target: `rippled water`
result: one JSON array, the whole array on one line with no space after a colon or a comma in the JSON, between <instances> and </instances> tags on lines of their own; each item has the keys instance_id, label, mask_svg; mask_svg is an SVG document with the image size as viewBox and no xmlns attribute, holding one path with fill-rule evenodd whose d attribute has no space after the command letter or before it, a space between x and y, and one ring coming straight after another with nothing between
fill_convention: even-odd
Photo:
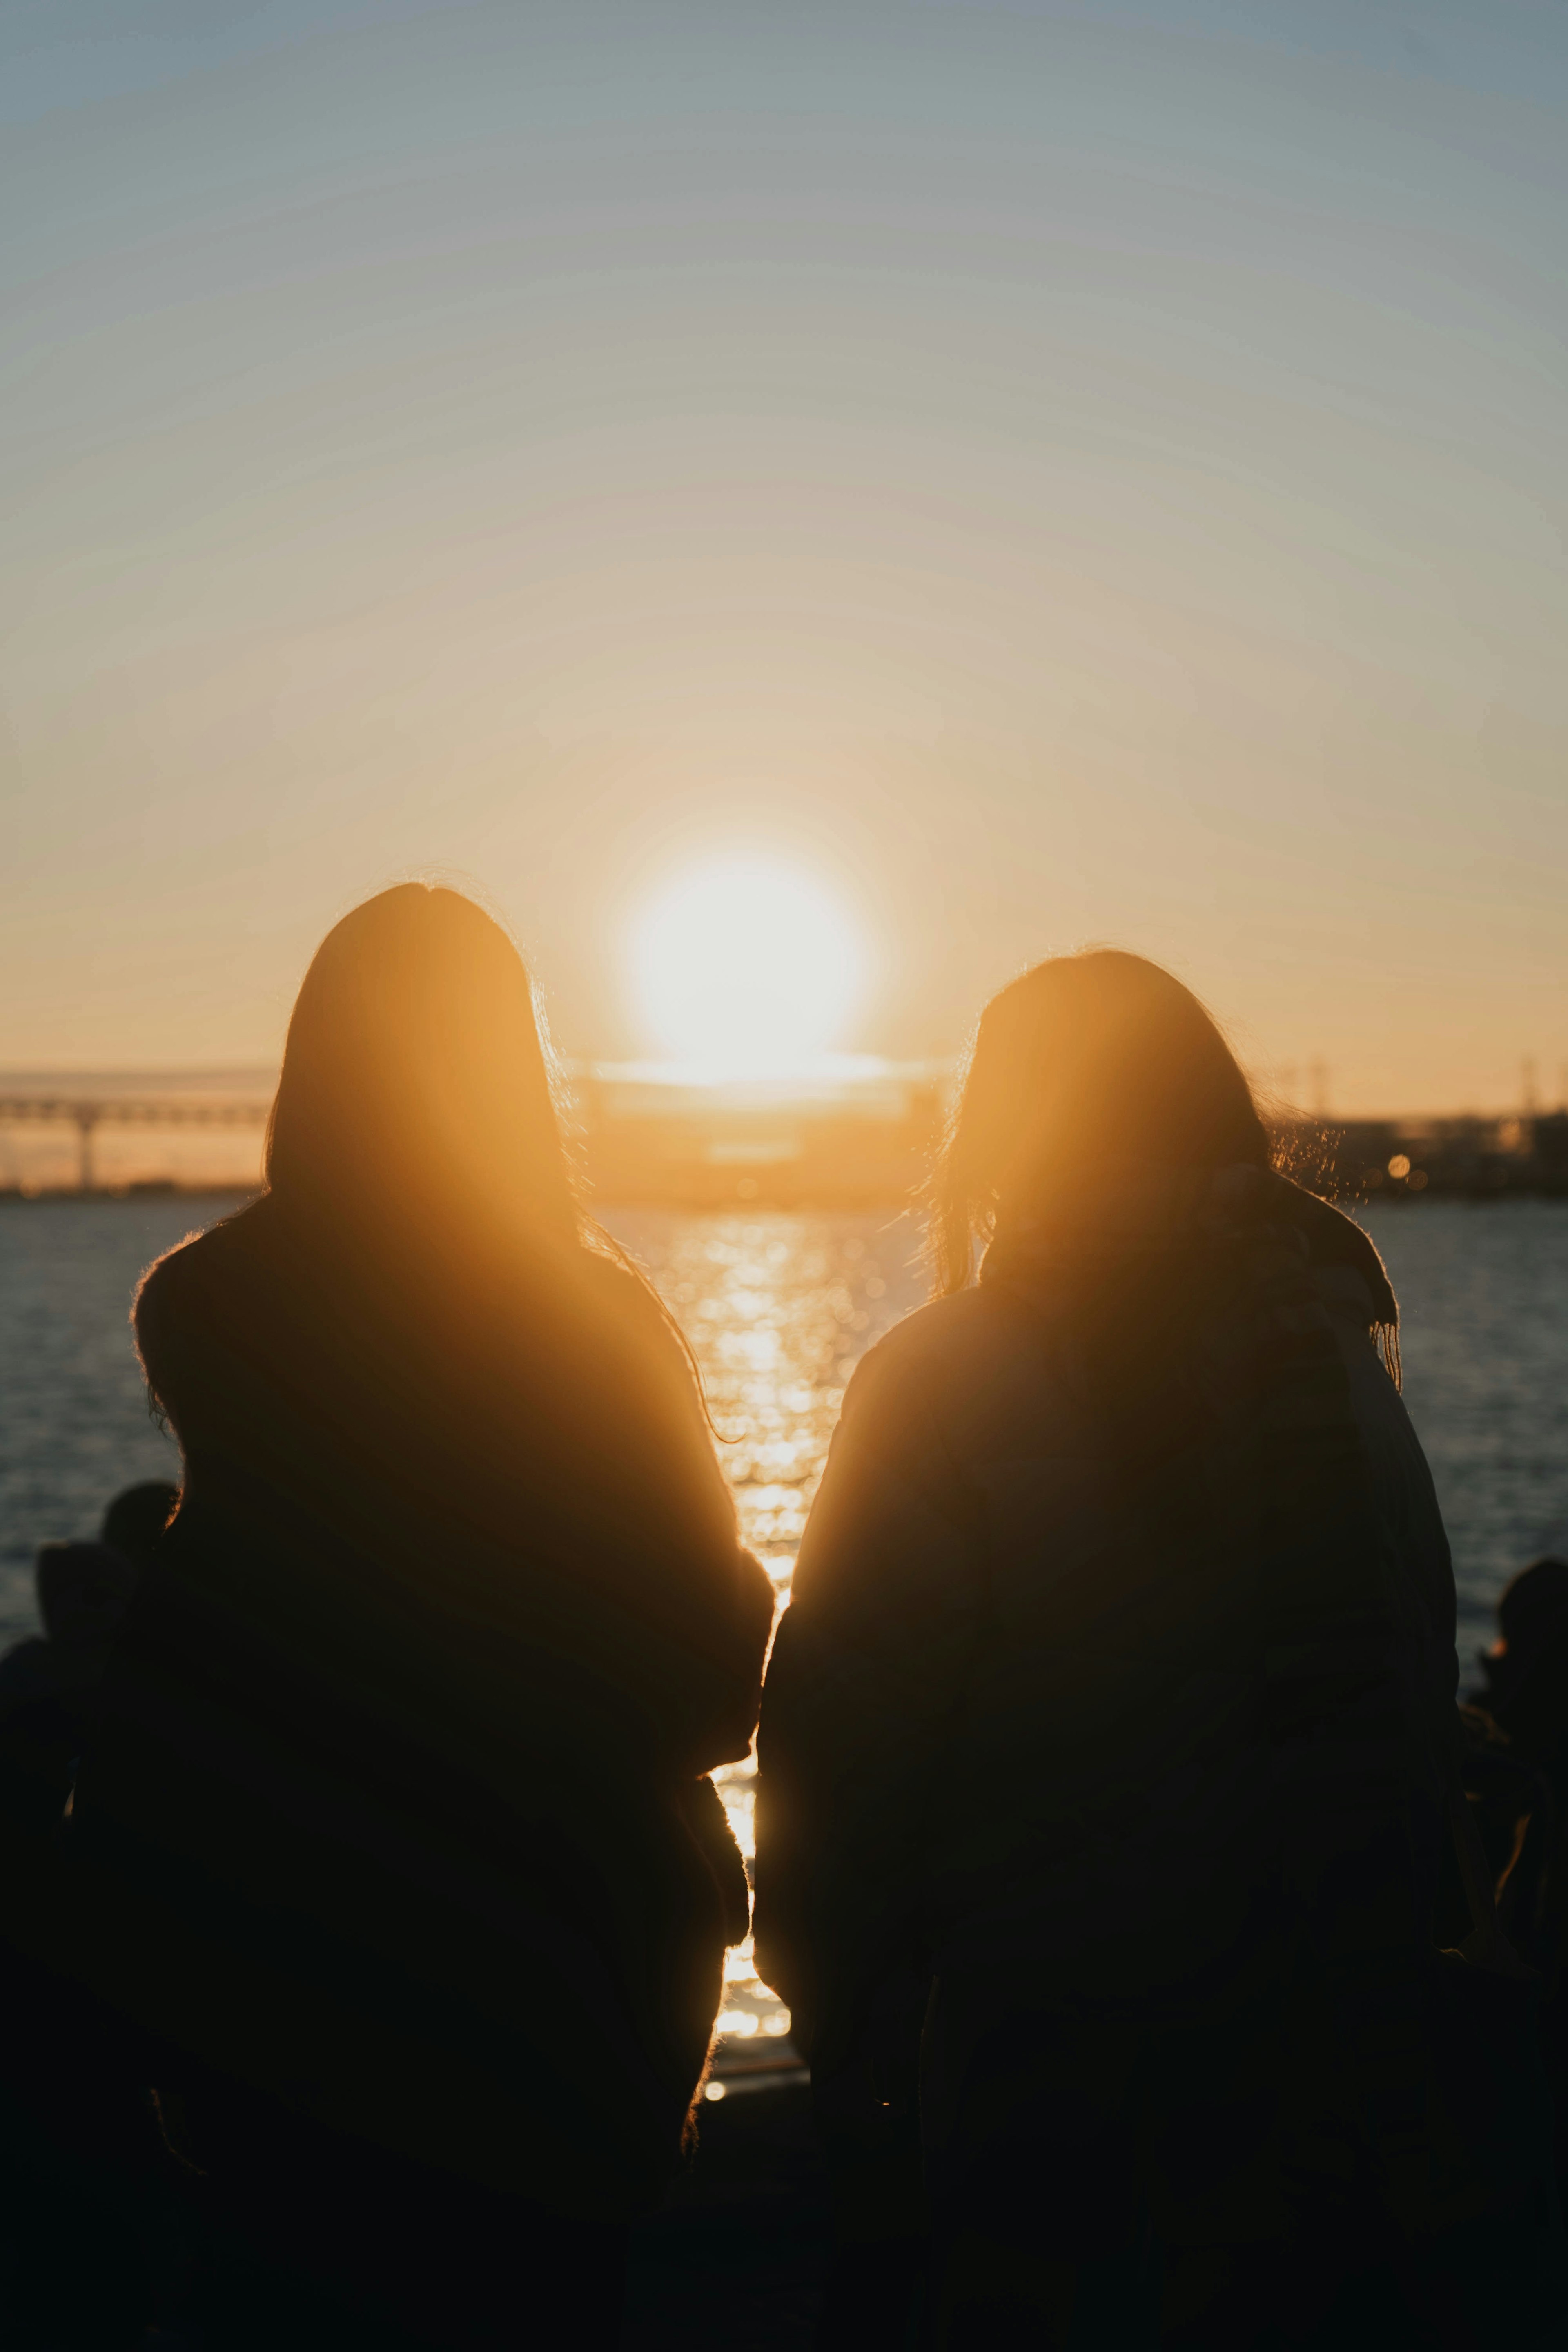
<instances>
[{"instance_id":1,"label":"rippled water","mask_svg":"<svg viewBox=\"0 0 1568 2352\"><path fill-rule=\"evenodd\" d=\"M1381 1204L1363 1216L1384 1256L1401 1302L1405 1400L1432 1465L1454 1553L1460 1603L1460 1657L1468 1675L1476 1644L1493 1636L1492 1610L1500 1587L1516 1570L1550 1547L1568 1559L1568 1202L1524 1200L1492 1203L1451 1202Z\"/></svg>"},{"instance_id":2,"label":"rippled water","mask_svg":"<svg viewBox=\"0 0 1568 2352\"><path fill-rule=\"evenodd\" d=\"M1453 1542L1461 1598L1461 1659L1468 1669L1502 1581L1552 1538L1568 1548L1568 1202L1421 1202L1367 1213L1402 1299L1406 1399L1431 1460ZM608 1222L645 1263L688 1331L703 1371L746 1538L784 1591L848 1373L864 1348L920 1300L913 1225L872 1217L619 1212ZM105 1500L125 1483L175 1471L175 1451L149 1419L125 1317L139 1270L186 1232L233 1205L223 1200L45 1202L0 1205L0 1638L32 1630L31 1558L45 1538L91 1534ZM745 1954L735 1956L728 2029L731 2050L777 2050L788 2019L752 1976ZM725 1799L744 1847L751 1848L752 1775L743 1765L725 1774Z\"/></svg>"}]
</instances>

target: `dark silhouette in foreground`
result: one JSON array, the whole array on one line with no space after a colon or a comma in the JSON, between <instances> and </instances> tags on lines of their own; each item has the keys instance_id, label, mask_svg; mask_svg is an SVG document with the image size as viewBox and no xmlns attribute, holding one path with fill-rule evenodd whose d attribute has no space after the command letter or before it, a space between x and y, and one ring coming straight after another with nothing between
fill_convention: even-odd
<instances>
[{"instance_id":1,"label":"dark silhouette in foreground","mask_svg":"<svg viewBox=\"0 0 1568 2352\"><path fill-rule=\"evenodd\" d=\"M115 1639L141 1574L178 1503L178 1490L167 1482L153 1480L125 1490L107 1507L99 1542L55 1542L42 1546L36 1561L35 1586L42 1633L16 1643L0 1658L0 1814L25 1836L47 1837L58 1824L91 1734L97 1696Z\"/></svg>"},{"instance_id":2,"label":"dark silhouette in foreground","mask_svg":"<svg viewBox=\"0 0 1568 2352\"><path fill-rule=\"evenodd\" d=\"M107 1507L100 1540L47 1543L37 1552L34 1581L42 1634L24 1639L0 1657L0 1813L26 1835L47 1836L58 1824L92 1731L95 1702L115 1638L140 1576L177 1503L179 1491L166 1481L153 1481L126 1489Z\"/></svg>"},{"instance_id":3,"label":"dark silhouette in foreground","mask_svg":"<svg viewBox=\"0 0 1568 2352\"><path fill-rule=\"evenodd\" d=\"M1499 1640L1480 1659L1486 1682L1471 1712L1471 1768L1467 1778L1502 1885L1501 1903L1514 1942L1542 1979L1542 2043L1557 2119L1557 2157L1560 2184L1568 2189L1568 1563L1550 1557L1532 1563L1512 1580L1499 1601Z\"/></svg>"},{"instance_id":4,"label":"dark silhouette in foreground","mask_svg":"<svg viewBox=\"0 0 1568 2352\"><path fill-rule=\"evenodd\" d=\"M572 1189L526 972L500 928L455 893L410 887L384 893L338 925L311 964L292 1019L259 1202L164 1257L143 1283L134 1321L151 1389L183 1447L184 1495L118 1638L46 1918L44 1964L76 1975L122 2028L125 2079L148 2087L192 2224L186 2313L205 2346L614 2344L630 2219L654 2206L678 2165L721 1994L724 1943L745 1931L746 1885L708 1770L748 1750L773 1599L766 1576L742 1549L687 1352L649 1289L586 1221Z\"/></svg>"},{"instance_id":5,"label":"dark silhouette in foreground","mask_svg":"<svg viewBox=\"0 0 1568 2352\"><path fill-rule=\"evenodd\" d=\"M53 1855L81 1758L95 1734L98 1700L110 1650L146 1557L178 1498L173 1486L156 1481L120 1495L106 1511L101 1541L47 1543L37 1555L36 1591L42 1633L15 1645L0 1662L0 1883L5 1890L0 1945L0 2002L8 2023L0 2071L0 2267L5 2282L4 2333L7 2346L105 2348L133 2338L155 2302L150 2249L158 2233L159 2164L150 2123L125 2082L124 2037L66 1973L39 1963L16 1938L37 1927L48 1900Z\"/></svg>"},{"instance_id":6,"label":"dark silhouette in foreground","mask_svg":"<svg viewBox=\"0 0 1568 2352\"><path fill-rule=\"evenodd\" d=\"M42 1633L14 1645L0 1661L0 1809L17 1828L36 1837L46 1837L58 1822L92 1728L94 1706L108 1662L110 1644L134 1590L136 1572L123 1554L103 1543L58 1542L41 1547L36 1564L36 1588Z\"/></svg>"},{"instance_id":7,"label":"dark silhouette in foreground","mask_svg":"<svg viewBox=\"0 0 1568 2352\"><path fill-rule=\"evenodd\" d=\"M100 1530L100 1541L122 1554L139 1575L151 1560L179 1504L179 1488L164 1479L141 1482L120 1492L106 1508Z\"/></svg>"},{"instance_id":8,"label":"dark silhouette in foreground","mask_svg":"<svg viewBox=\"0 0 1568 2352\"><path fill-rule=\"evenodd\" d=\"M1276 1175L1246 1080L1205 1013L1168 974L1103 951L1041 966L988 1007L932 1198L937 1297L870 1351L854 1375L769 1671L760 1745L757 1969L791 2004L835 2180L839 2255L823 2341L867 2347L921 2339L932 2347L1497 2347L1556 2343L1563 2309L1548 2112L1531 2021L1535 1989L1498 1931L1489 1875L1463 1792L1451 1564L1428 1473L1397 1393L1397 1307L1374 1249L1358 1226ZM1464 1953L1440 1954L1438 1903L1447 1870L1462 1889Z\"/></svg>"}]
</instances>

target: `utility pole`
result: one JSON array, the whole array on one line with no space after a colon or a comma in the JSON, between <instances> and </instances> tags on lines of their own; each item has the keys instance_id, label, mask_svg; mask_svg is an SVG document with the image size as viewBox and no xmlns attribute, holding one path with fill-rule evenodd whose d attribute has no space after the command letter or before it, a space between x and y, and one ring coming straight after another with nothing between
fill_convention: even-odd
<instances>
[{"instance_id":1,"label":"utility pole","mask_svg":"<svg viewBox=\"0 0 1568 2352\"><path fill-rule=\"evenodd\" d=\"M1313 1059L1309 1067L1312 1114L1316 1118L1324 1119L1328 1115L1328 1068L1325 1061L1320 1057Z\"/></svg>"},{"instance_id":2,"label":"utility pole","mask_svg":"<svg viewBox=\"0 0 1568 2352\"><path fill-rule=\"evenodd\" d=\"M1526 1055L1521 1062L1521 1110L1524 1117L1532 1118L1539 1111L1537 1079L1537 1066L1534 1057Z\"/></svg>"}]
</instances>

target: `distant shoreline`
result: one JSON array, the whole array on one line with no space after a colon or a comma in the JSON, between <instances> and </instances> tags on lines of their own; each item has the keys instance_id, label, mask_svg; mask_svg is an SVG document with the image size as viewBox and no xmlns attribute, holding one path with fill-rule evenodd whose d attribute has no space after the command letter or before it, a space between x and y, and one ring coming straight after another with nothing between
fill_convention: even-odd
<instances>
[{"instance_id":1,"label":"distant shoreline","mask_svg":"<svg viewBox=\"0 0 1568 2352\"><path fill-rule=\"evenodd\" d=\"M223 1197L243 1200L258 1197L260 1188L253 1184L184 1182L149 1179L122 1186L83 1188L78 1184L32 1187L15 1185L0 1186L0 1204L41 1205L70 1201L86 1206L157 1201L169 1198Z\"/></svg>"},{"instance_id":2,"label":"distant shoreline","mask_svg":"<svg viewBox=\"0 0 1568 2352\"><path fill-rule=\"evenodd\" d=\"M749 1177L728 1189L713 1188L689 1192L648 1189L591 1192L587 1205L593 1213L654 1210L680 1214L808 1213L825 1215L910 1213L920 1206L906 1192L868 1188L816 1189L768 1184ZM78 1185L0 1187L0 1207L29 1208L69 1202L85 1208L147 1204L179 1199L225 1200L239 1204L260 1197L263 1188L251 1184L183 1182L158 1180L84 1191ZM1335 1191L1331 1186L1303 1185L1351 1212L1374 1204L1412 1203L1421 1199L1489 1205L1509 1201L1568 1201L1568 1186L1559 1181L1521 1181L1505 1185L1433 1182L1418 1188L1394 1181L1378 1190Z\"/></svg>"}]
</instances>

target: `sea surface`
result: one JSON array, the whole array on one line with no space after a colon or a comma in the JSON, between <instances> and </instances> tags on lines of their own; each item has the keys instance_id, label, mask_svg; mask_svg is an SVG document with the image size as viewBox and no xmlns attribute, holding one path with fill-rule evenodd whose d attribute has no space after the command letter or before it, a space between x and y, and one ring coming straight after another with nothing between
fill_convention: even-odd
<instances>
[{"instance_id":1,"label":"sea surface","mask_svg":"<svg viewBox=\"0 0 1568 2352\"><path fill-rule=\"evenodd\" d=\"M1431 1462L1454 1549L1463 1623L1461 1648L1487 1637L1494 1599L1509 1575L1552 1543L1568 1548L1568 1202L1424 1201L1363 1211L1401 1297L1405 1399ZM862 1350L921 1299L917 1230L909 1219L797 1213L686 1214L624 1210L606 1219L618 1239L644 1261L689 1336L702 1369L747 1540L784 1584L847 1378ZM136 1277L164 1249L237 1205L233 1194L153 1199L0 1201L0 1641L34 1630L31 1561L41 1540L92 1535L106 1500L132 1479L177 1475L176 1449L150 1415L127 1321Z\"/></svg>"},{"instance_id":2,"label":"sea surface","mask_svg":"<svg viewBox=\"0 0 1568 2352\"><path fill-rule=\"evenodd\" d=\"M1418 1201L1364 1212L1402 1302L1405 1399L1429 1456L1453 1545L1460 1601L1460 1660L1468 1681L1502 1584L1546 1548L1568 1549L1568 1202ZM745 1539L763 1557L783 1594L847 1378L863 1350L922 1297L910 1220L797 1213L689 1214L622 1210L606 1218L617 1238L644 1262L688 1333L702 1370ZM35 1631L32 1557L45 1538L91 1536L108 1498L134 1479L177 1475L176 1449L150 1415L127 1320L136 1276L163 1250L237 1204L229 1195L0 1202L0 1642ZM754 1978L744 1951L733 1958L728 2046L787 2057L787 2016ZM723 1774L725 1801L744 1849L751 1847L752 1772L742 1765Z\"/></svg>"}]
</instances>

